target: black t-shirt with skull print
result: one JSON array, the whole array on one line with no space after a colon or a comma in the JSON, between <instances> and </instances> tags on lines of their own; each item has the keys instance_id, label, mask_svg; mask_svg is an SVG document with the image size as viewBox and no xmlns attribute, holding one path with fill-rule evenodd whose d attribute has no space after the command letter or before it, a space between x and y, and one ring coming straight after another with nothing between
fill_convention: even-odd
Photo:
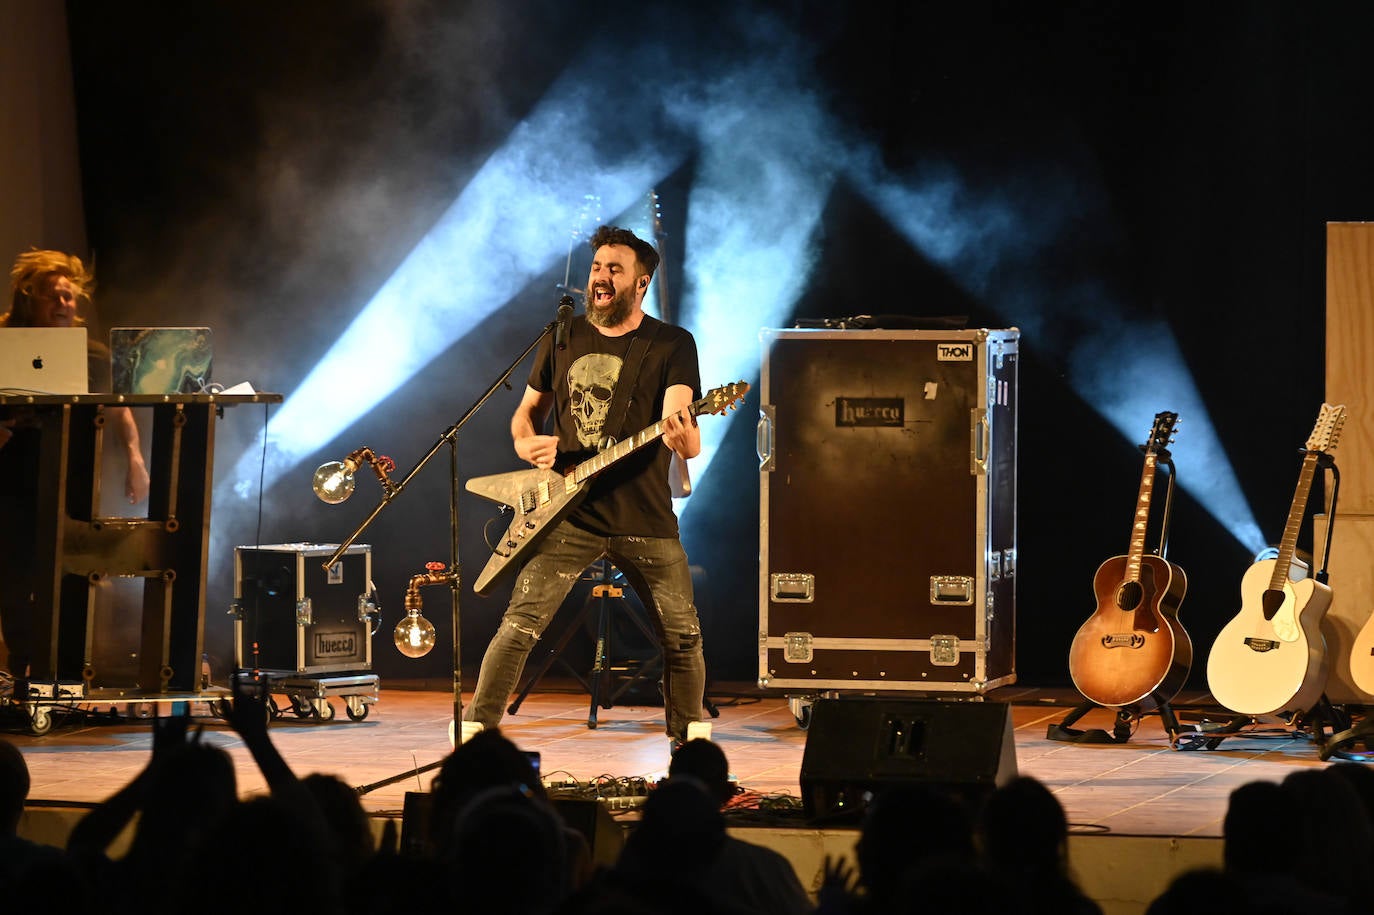
<instances>
[{"instance_id":1,"label":"black t-shirt with skull print","mask_svg":"<svg viewBox=\"0 0 1374 915\"><path fill-rule=\"evenodd\" d=\"M621 428L613 433L617 441L651 426L661 418L665 391L676 383L690 386L695 400L701 397L699 367L694 337L683 328L657 322L647 315L637 331L616 338L603 335L580 314L570 320L567 347L554 361L552 343L547 337L539 350L527 383L537 391L554 393L555 434L559 437L558 470L563 471L595 455L607 433L603 428L613 392L633 339L657 326L643 359ZM660 440L627 455L593 479L587 496L568 518L573 524L600 536L676 537L678 530L667 479L671 452Z\"/></svg>"}]
</instances>

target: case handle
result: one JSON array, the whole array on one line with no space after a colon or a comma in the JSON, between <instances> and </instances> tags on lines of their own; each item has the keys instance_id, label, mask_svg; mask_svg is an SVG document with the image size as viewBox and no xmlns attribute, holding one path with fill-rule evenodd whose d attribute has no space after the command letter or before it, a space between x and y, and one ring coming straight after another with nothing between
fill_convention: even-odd
<instances>
[{"instance_id":1,"label":"case handle","mask_svg":"<svg viewBox=\"0 0 1374 915\"><path fill-rule=\"evenodd\" d=\"M990 449L990 428L986 420L986 415L984 411L977 409L972 409L971 415L970 474L975 475L986 474L988 453Z\"/></svg>"},{"instance_id":2,"label":"case handle","mask_svg":"<svg viewBox=\"0 0 1374 915\"><path fill-rule=\"evenodd\" d=\"M771 472L775 469L774 442L774 428L775 408L771 405L760 404L760 416L756 429L756 450L760 463L760 472Z\"/></svg>"}]
</instances>

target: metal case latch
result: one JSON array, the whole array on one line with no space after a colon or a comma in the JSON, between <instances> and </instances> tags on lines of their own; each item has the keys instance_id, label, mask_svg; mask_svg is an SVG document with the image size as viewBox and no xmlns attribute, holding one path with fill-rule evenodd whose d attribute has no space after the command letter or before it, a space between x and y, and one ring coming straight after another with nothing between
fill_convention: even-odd
<instances>
[{"instance_id":1,"label":"metal case latch","mask_svg":"<svg viewBox=\"0 0 1374 915\"><path fill-rule=\"evenodd\" d=\"M959 639L955 636L938 636L931 636L931 647L930 656L931 664L935 666L957 666L959 662Z\"/></svg>"},{"instance_id":2,"label":"metal case latch","mask_svg":"<svg viewBox=\"0 0 1374 915\"><path fill-rule=\"evenodd\" d=\"M379 614L379 608L375 598L375 590L374 592L361 594L358 596L357 613L358 621L365 623L370 622L373 616Z\"/></svg>"},{"instance_id":3,"label":"metal case latch","mask_svg":"<svg viewBox=\"0 0 1374 915\"><path fill-rule=\"evenodd\" d=\"M784 634L784 660L793 663L810 663L813 659L813 634L802 632L789 632Z\"/></svg>"},{"instance_id":4,"label":"metal case latch","mask_svg":"<svg viewBox=\"0 0 1374 915\"><path fill-rule=\"evenodd\" d=\"M313 624L313 607L311 597L306 597L296 602L296 622L298 626L308 626Z\"/></svg>"}]
</instances>

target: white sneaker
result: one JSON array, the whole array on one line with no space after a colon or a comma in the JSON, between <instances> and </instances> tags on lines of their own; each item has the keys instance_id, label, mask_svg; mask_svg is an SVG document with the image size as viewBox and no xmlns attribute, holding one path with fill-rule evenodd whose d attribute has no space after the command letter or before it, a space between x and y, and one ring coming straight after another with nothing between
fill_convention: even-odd
<instances>
[{"instance_id":1,"label":"white sneaker","mask_svg":"<svg viewBox=\"0 0 1374 915\"><path fill-rule=\"evenodd\" d=\"M484 729L484 725L480 722L463 720L461 723L461 742L465 743L478 733ZM456 749L455 734L455 723L450 721L448 729L448 734L451 747Z\"/></svg>"}]
</instances>

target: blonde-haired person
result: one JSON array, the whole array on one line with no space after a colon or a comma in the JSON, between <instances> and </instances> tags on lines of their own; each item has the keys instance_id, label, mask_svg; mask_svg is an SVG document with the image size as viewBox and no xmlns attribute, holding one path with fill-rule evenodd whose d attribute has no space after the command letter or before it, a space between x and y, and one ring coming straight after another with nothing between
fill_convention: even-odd
<instances>
[{"instance_id":1,"label":"blonde-haired person","mask_svg":"<svg viewBox=\"0 0 1374 915\"><path fill-rule=\"evenodd\" d=\"M13 408L0 415L0 479L9 483L0 508L0 626L9 654L9 668L15 680L14 698L22 700L27 696L27 668L34 646L32 595L37 556L34 543L38 504L35 488L39 467L39 429L31 410ZM9 310L0 317L0 327L71 327L85 324L77 309L90 302L94 281L91 272L78 256L55 250L32 250L18 255L11 270L11 297ZM148 497L149 478L133 413L126 407L106 407L106 419L115 434L126 465L124 493L132 505ZM110 362L108 350L94 340L88 344L88 368L90 391L110 391Z\"/></svg>"}]
</instances>

